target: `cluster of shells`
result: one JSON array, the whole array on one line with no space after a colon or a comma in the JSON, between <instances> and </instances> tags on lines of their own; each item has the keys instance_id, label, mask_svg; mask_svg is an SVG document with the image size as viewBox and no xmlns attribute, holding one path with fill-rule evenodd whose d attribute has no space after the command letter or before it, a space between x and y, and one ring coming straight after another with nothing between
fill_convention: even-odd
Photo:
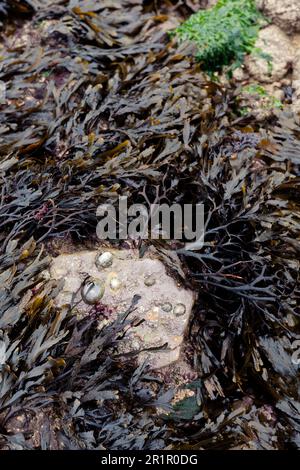
<instances>
[{"instance_id":1,"label":"cluster of shells","mask_svg":"<svg viewBox=\"0 0 300 470\"><path fill-rule=\"evenodd\" d=\"M105 283L97 279L89 276L85 280L82 286L81 291L81 295L84 302L90 305L97 304L102 298L105 292ZM113 262L113 255L109 252L104 252L97 255L95 261L96 267L100 270L107 268L111 266ZM110 285L113 290L119 287L119 280L116 278L112 278L110 281Z\"/></svg>"},{"instance_id":2,"label":"cluster of shells","mask_svg":"<svg viewBox=\"0 0 300 470\"><path fill-rule=\"evenodd\" d=\"M81 292L82 300L87 304L94 305L100 302L105 292L105 283L98 279L89 276L85 279L81 288ZM98 253L95 259L95 264L98 270L102 271L112 266L113 262L113 254L108 251ZM175 316L183 316L186 312L186 308L184 304L180 303L173 305L169 302L165 302L160 306L163 311L168 313L172 311ZM156 282L156 277L154 273L145 275L144 282L145 286L150 287L154 286ZM110 278L109 285L112 290L117 290L122 286L120 281L116 276Z\"/></svg>"}]
</instances>

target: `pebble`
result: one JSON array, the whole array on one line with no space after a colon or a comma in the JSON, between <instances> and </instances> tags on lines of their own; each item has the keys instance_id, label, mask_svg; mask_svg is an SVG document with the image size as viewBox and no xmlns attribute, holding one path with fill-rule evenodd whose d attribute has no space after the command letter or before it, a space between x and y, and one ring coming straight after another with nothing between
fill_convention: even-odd
<instances>
[{"instance_id":1,"label":"pebble","mask_svg":"<svg viewBox=\"0 0 300 470\"><path fill-rule=\"evenodd\" d=\"M149 287L153 286L156 282L155 276L152 273L151 275L147 275L144 280L144 284L148 287Z\"/></svg>"},{"instance_id":2,"label":"pebble","mask_svg":"<svg viewBox=\"0 0 300 470\"><path fill-rule=\"evenodd\" d=\"M111 289L116 290L120 288L121 284L120 280L116 277L113 277L110 282L110 285Z\"/></svg>"}]
</instances>

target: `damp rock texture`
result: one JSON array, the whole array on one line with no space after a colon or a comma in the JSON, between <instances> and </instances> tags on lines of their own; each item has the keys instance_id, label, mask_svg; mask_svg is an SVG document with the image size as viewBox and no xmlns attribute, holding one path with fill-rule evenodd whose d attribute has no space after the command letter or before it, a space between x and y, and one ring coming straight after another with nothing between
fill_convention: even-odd
<instances>
[{"instance_id":1,"label":"damp rock texture","mask_svg":"<svg viewBox=\"0 0 300 470\"><path fill-rule=\"evenodd\" d=\"M257 50L245 58L245 64L251 76L257 81L263 83L271 83L283 79L287 73L293 62L294 56L294 51L289 38L277 25L271 25L259 31L259 36L255 46Z\"/></svg>"},{"instance_id":2,"label":"damp rock texture","mask_svg":"<svg viewBox=\"0 0 300 470\"><path fill-rule=\"evenodd\" d=\"M300 114L300 34L295 34L292 39L292 45L293 43L295 54L294 52L293 72L293 76L292 87L294 92L293 93L293 99L292 106L293 110L296 114ZM299 4L299 10L300 8L300 2Z\"/></svg>"},{"instance_id":3,"label":"damp rock texture","mask_svg":"<svg viewBox=\"0 0 300 470\"><path fill-rule=\"evenodd\" d=\"M289 34L300 30L300 4L299 0L257 0L258 7L262 10L263 14L269 18L273 23L281 28Z\"/></svg>"},{"instance_id":4,"label":"damp rock texture","mask_svg":"<svg viewBox=\"0 0 300 470\"><path fill-rule=\"evenodd\" d=\"M58 307L67 304L72 304L74 314L81 316L87 315L99 310L99 328L103 327L129 308L135 295L140 297L135 309L129 317L145 321L129 329L122 346L121 352L127 352L144 350L137 355L139 362L148 361L153 368L158 368L166 366L178 359L194 301L194 295L192 291L187 290L166 273L165 265L157 259L147 257L139 258L136 250L109 250L113 256L112 263L99 263L99 251L84 251L71 254L62 254L53 259L50 269L50 275L53 280L64 279L64 287L55 300ZM99 306L105 311L106 306L109 313L101 314L101 308L85 303L82 298L86 290L82 288L88 281L84 281L89 275L96 283L104 286L104 294L101 298ZM145 351L145 349L159 348L152 351ZM108 259L105 255L101 259Z\"/></svg>"}]
</instances>

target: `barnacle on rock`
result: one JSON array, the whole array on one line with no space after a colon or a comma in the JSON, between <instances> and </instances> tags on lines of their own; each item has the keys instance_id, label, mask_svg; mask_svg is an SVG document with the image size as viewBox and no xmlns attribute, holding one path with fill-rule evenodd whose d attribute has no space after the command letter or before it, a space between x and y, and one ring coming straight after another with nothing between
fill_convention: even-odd
<instances>
[{"instance_id":1,"label":"barnacle on rock","mask_svg":"<svg viewBox=\"0 0 300 470\"><path fill-rule=\"evenodd\" d=\"M161 305L161 309L166 312L170 312L172 309L172 304L168 302L165 303Z\"/></svg>"}]
</instances>

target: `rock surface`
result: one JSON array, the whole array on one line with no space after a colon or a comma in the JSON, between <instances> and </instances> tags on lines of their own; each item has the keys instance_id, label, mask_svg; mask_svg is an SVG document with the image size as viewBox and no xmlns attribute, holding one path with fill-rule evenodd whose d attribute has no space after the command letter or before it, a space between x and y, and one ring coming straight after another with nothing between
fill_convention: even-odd
<instances>
[{"instance_id":1,"label":"rock surface","mask_svg":"<svg viewBox=\"0 0 300 470\"><path fill-rule=\"evenodd\" d=\"M292 88L294 89L292 107L293 111L297 114L300 113L300 34L295 34L292 39L292 43L295 51L293 65L293 75ZM300 8L300 3L299 5L299 10Z\"/></svg>"},{"instance_id":2,"label":"rock surface","mask_svg":"<svg viewBox=\"0 0 300 470\"><path fill-rule=\"evenodd\" d=\"M258 81L262 83L271 83L282 79L285 75L293 62L294 56L294 50L291 42L288 36L276 25L272 25L260 30L258 39L256 43L256 47L266 54L272 58L270 64L268 60L260 56L259 53L253 53L245 58L245 64L251 76Z\"/></svg>"},{"instance_id":3,"label":"rock surface","mask_svg":"<svg viewBox=\"0 0 300 470\"><path fill-rule=\"evenodd\" d=\"M290 34L297 31L300 31L300 4L299 0L257 0L257 6L262 10L263 14L269 18L276 25L283 29L286 33Z\"/></svg>"},{"instance_id":4,"label":"rock surface","mask_svg":"<svg viewBox=\"0 0 300 470\"><path fill-rule=\"evenodd\" d=\"M130 306L134 295L141 296L135 311L130 314L129 318L145 319L143 323L129 330L122 347L122 352L161 347L167 343L166 349L157 351L147 351L139 353L139 362L148 361L153 368L159 368L170 364L178 359L185 332L190 316L194 300L193 292L185 289L166 273L165 265L157 259L145 257L140 259L136 250L109 250L113 255L113 264L106 268L98 269L94 263L99 251L83 251L72 254L62 254L53 259L50 269L50 278L57 280L63 278L65 282L63 289L56 299L56 304L60 306L67 304L75 305L73 312L80 316L87 315L92 312L95 307L84 303L81 296L81 287L87 275L91 276L105 284L105 292L100 304L106 306L113 312L104 316L99 312L99 328L103 327L109 322L116 318L118 314L125 312ZM183 304L185 308L184 314L176 315L177 304ZM183 309L177 309L182 313Z\"/></svg>"},{"instance_id":5,"label":"rock surface","mask_svg":"<svg viewBox=\"0 0 300 470\"><path fill-rule=\"evenodd\" d=\"M271 84L264 84L264 86L258 85L256 82L252 83L247 82L247 86L240 88L238 95L238 102L241 111L245 109L246 114L250 113L259 121L263 121L268 118L271 117L276 109L282 109L282 101L284 98L284 93L281 88L281 82L275 82Z\"/></svg>"}]
</instances>

